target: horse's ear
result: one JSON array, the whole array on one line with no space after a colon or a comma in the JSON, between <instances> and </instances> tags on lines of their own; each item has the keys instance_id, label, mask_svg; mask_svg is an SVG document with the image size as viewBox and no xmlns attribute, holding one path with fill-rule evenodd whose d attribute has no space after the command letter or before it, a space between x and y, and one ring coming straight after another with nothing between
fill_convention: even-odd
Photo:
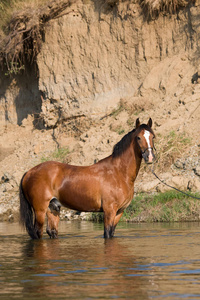
<instances>
[{"instance_id":1,"label":"horse's ear","mask_svg":"<svg viewBox=\"0 0 200 300\"><path fill-rule=\"evenodd\" d=\"M140 121L138 117L136 120L136 130L140 125Z\"/></svg>"},{"instance_id":2,"label":"horse's ear","mask_svg":"<svg viewBox=\"0 0 200 300\"><path fill-rule=\"evenodd\" d=\"M152 126L152 119L150 117L149 120L147 124L151 129Z\"/></svg>"}]
</instances>

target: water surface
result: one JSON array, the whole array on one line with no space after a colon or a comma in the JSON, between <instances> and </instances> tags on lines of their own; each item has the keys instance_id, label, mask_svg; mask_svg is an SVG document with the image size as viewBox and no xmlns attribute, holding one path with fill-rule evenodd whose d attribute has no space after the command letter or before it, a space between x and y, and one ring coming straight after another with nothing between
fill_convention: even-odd
<instances>
[{"instance_id":1,"label":"water surface","mask_svg":"<svg viewBox=\"0 0 200 300\"><path fill-rule=\"evenodd\" d=\"M120 223L117 228L115 238L104 241L103 236L103 224L96 224L88 222L68 222L62 221L59 228L59 239L51 240L45 234L43 239L34 241L30 240L26 233L15 223L0 223L0 267L1 299L113 299L200 299L200 223L148 224L132 224Z\"/></svg>"}]
</instances>

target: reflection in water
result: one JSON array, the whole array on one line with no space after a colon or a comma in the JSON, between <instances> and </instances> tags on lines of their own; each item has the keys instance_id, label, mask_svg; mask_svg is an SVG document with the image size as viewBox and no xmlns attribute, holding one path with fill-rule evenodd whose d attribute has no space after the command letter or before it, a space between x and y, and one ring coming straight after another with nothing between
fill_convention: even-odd
<instances>
[{"instance_id":1,"label":"reflection in water","mask_svg":"<svg viewBox=\"0 0 200 300\"><path fill-rule=\"evenodd\" d=\"M30 273L37 277L37 290L39 289L41 295L47 297L55 294L61 297L64 293L69 298L87 298L88 296L96 298L97 295L102 295L102 290L105 297L113 297L131 295L139 295L144 299L147 292L141 288L143 280L148 281L145 277L142 281L140 277L135 278L134 281L126 277L127 271L127 266L134 266L134 257L119 239L114 239L105 241L101 238L91 240L78 238L80 239L67 239L32 241L28 241L23 250L23 254L24 258L30 257L35 263L31 266L24 263L23 273ZM25 285L23 294L29 294L33 292L33 285ZM131 281L131 284L127 284L127 281ZM145 284L147 288L148 283Z\"/></svg>"},{"instance_id":2,"label":"reflection in water","mask_svg":"<svg viewBox=\"0 0 200 300\"><path fill-rule=\"evenodd\" d=\"M0 268L1 298L10 299L16 298L45 299L147 299L155 298L176 299L195 299L200 298L199 286L200 280L200 261L199 257L200 247L199 239L200 235L199 225L190 223L169 225L169 224L121 224L116 233L116 237L110 240L103 240L102 235L102 225L84 222L61 222L60 229L60 238L52 241L48 237L38 241L29 240L25 233L20 232L18 226L5 223L0 223Z\"/></svg>"}]
</instances>

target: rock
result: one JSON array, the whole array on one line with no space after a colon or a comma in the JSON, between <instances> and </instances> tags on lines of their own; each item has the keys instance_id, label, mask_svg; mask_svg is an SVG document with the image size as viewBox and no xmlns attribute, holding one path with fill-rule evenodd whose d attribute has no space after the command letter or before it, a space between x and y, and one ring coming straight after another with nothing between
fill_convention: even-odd
<instances>
[{"instance_id":1,"label":"rock","mask_svg":"<svg viewBox=\"0 0 200 300\"><path fill-rule=\"evenodd\" d=\"M156 188L157 192L164 192L173 189L172 187L174 187L176 188L184 191L188 189L189 188L191 189L192 184L191 181L187 180L189 179L183 176L171 176L166 180L163 181L168 185L165 185L159 182L159 184Z\"/></svg>"},{"instance_id":2,"label":"rock","mask_svg":"<svg viewBox=\"0 0 200 300\"><path fill-rule=\"evenodd\" d=\"M88 220L88 217L90 213L85 212L81 212L80 217L81 220Z\"/></svg>"},{"instance_id":3,"label":"rock","mask_svg":"<svg viewBox=\"0 0 200 300\"><path fill-rule=\"evenodd\" d=\"M0 207L0 215L3 215L7 210L8 209L4 206L6 205L1 204Z\"/></svg>"},{"instance_id":4,"label":"rock","mask_svg":"<svg viewBox=\"0 0 200 300\"><path fill-rule=\"evenodd\" d=\"M42 145L40 144L38 144L34 146L34 154L38 155L41 151L42 147Z\"/></svg>"},{"instance_id":5,"label":"rock","mask_svg":"<svg viewBox=\"0 0 200 300\"><path fill-rule=\"evenodd\" d=\"M183 169L184 169L184 163L179 159L177 160L176 160L174 164L176 168Z\"/></svg>"},{"instance_id":6,"label":"rock","mask_svg":"<svg viewBox=\"0 0 200 300\"><path fill-rule=\"evenodd\" d=\"M65 212L64 218L68 220L71 220L72 219L72 215L71 212L67 212L66 214Z\"/></svg>"},{"instance_id":7,"label":"rock","mask_svg":"<svg viewBox=\"0 0 200 300\"><path fill-rule=\"evenodd\" d=\"M80 216L76 214L73 216L73 220L79 220L80 218Z\"/></svg>"},{"instance_id":8,"label":"rock","mask_svg":"<svg viewBox=\"0 0 200 300\"><path fill-rule=\"evenodd\" d=\"M8 217L8 221L10 222L14 222L14 218L13 214L10 214Z\"/></svg>"},{"instance_id":9,"label":"rock","mask_svg":"<svg viewBox=\"0 0 200 300\"><path fill-rule=\"evenodd\" d=\"M1 179L0 183L3 184L1 183L6 183L10 181L11 177L8 173L4 173L4 174L1 178Z\"/></svg>"},{"instance_id":10,"label":"rock","mask_svg":"<svg viewBox=\"0 0 200 300\"><path fill-rule=\"evenodd\" d=\"M192 191L194 192L198 191L200 194L200 182L199 178L194 178L192 182Z\"/></svg>"},{"instance_id":11,"label":"rock","mask_svg":"<svg viewBox=\"0 0 200 300\"><path fill-rule=\"evenodd\" d=\"M200 166L198 166L194 168L194 173L198 176L200 176Z\"/></svg>"},{"instance_id":12,"label":"rock","mask_svg":"<svg viewBox=\"0 0 200 300\"><path fill-rule=\"evenodd\" d=\"M174 176L174 178L173 176L169 182L167 182L167 183L179 189L187 190L188 184L188 179L182 176Z\"/></svg>"},{"instance_id":13,"label":"rock","mask_svg":"<svg viewBox=\"0 0 200 300\"><path fill-rule=\"evenodd\" d=\"M154 190L156 190L157 185L158 187L159 181L160 180L156 179L149 182L145 183L143 183L139 190L139 192L147 193L148 192Z\"/></svg>"}]
</instances>

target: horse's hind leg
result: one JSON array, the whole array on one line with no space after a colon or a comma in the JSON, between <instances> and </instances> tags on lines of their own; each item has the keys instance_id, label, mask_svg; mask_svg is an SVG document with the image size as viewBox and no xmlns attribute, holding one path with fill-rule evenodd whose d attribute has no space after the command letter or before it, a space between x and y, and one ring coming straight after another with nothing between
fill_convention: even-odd
<instances>
[{"instance_id":1,"label":"horse's hind leg","mask_svg":"<svg viewBox=\"0 0 200 300\"><path fill-rule=\"evenodd\" d=\"M42 238L43 234L43 228L45 220L45 212L43 211L35 211L35 221L34 225L38 239Z\"/></svg>"},{"instance_id":2,"label":"horse's hind leg","mask_svg":"<svg viewBox=\"0 0 200 300\"><path fill-rule=\"evenodd\" d=\"M58 236L58 229L59 217L59 213L55 211L52 212L48 207L47 214L47 226L46 230L47 234L51 237L49 238L57 238Z\"/></svg>"},{"instance_id":3,"label":"horse's hind leg","mask_svg":"<svg viewBox=\"0 0 200 300\"><path fill-rule=\"evenodd\" d=\"M50 237L51 238L57 238L58 236L58 225L60 217L60 211L61 205L56 198L53 198L50 202L47 212L47 227L46 231Z\"/></svg>"}]
</instances>

